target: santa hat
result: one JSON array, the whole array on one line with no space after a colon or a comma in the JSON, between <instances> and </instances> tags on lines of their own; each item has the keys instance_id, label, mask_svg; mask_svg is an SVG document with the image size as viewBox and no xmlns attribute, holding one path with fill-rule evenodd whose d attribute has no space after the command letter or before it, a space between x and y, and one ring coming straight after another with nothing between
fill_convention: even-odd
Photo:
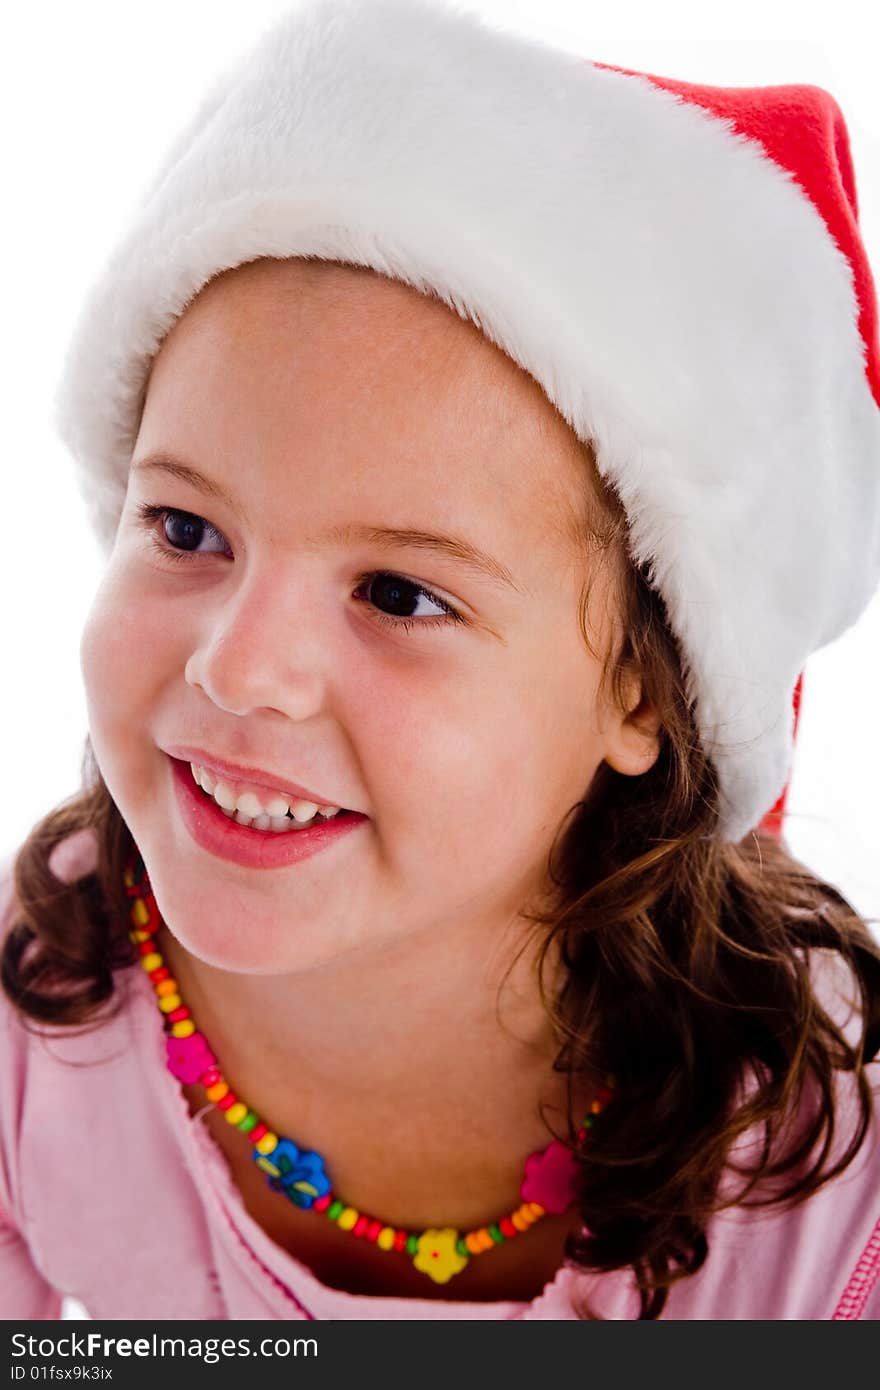
<instances>
[{"instance_id":1,"label":"santa hat","mask_svg":"<svg viewBox=\"0 0 880 1390\"><path fill-rule=\"evenodd\" d=\"M665 602L703 745L717 769L721 796L720 837L736 842L752 829L777 827L791 766L800 680L806 659L856 623L880 582L880 381L875 288L858 225L857 198L846 125L833 96L814 85L732 88L703 86L609 66L525 34L501 30L448 0L307 0L294 6L212 85L149 185L128 229L89 291L66 358L56 400L56 426L71 451L99 544L109 553L119 519L151 358L190 300L218 271L261 257L307 256L353 262L437 294L530 372L581 440L592 442L600 474L615 488L627 513L629 549Z\"/></svg>"}]
</instances>

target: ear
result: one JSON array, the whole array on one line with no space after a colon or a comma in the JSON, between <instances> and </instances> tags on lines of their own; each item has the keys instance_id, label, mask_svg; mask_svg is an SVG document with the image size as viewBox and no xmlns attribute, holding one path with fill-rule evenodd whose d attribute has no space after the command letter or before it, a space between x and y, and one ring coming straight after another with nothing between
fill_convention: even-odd
<instances>
[{"instance_id":1,"label":"ear","mask_svg":"<svg viewBox=\"0 0 880 1390\"><path fill-rule=\"evenodd\" d=\"M616 711L606 724L606 749L604 761L615 770L624 775L635 776L643 774L653 766L659 754L661 743L661 721L656 706L642 694L642 682L637 674L630 673L626 686L626 712Z\"/></svg>"}]
</instances>

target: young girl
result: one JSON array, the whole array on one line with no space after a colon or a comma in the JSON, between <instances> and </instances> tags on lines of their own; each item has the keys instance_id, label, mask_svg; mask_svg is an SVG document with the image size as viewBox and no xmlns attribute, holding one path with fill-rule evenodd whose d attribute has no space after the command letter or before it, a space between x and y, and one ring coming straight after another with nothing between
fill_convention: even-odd
<instances>
[{"instance_id":1,"label":"young girl","mask_svg":"<svg viewBox=\"0 0 880 1390\"><path fill-rule=\"evenodd\" d=\"M0 1313L7 1318L55 1318L67 1293L100 1318L858 1318L880 1313L880 1154L877 1135L880 945L842 896L792 857L779 835L803 663L857 621L880 580L880 381L874 284L861 240L846 128L834 99L813 86L723 90L610 68L486 23L441 0L301 3L212 89L170 153L84 307L62 378L57 415L108 563L80 645L90 725L80 794L46 814L6 868L0 1026Z\"/></svg>"}]
</instances>

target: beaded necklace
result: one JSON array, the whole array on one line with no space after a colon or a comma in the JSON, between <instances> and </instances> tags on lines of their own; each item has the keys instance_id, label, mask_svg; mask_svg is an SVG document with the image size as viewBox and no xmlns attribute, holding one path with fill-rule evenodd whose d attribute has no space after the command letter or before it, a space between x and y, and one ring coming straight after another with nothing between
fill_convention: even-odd
<instances>
[{"instance_id":1,"label":"beaded necklace","mask_svg":"<svg viewBox=\"0 0 880 1390\"><path fill-rule=\"evenodd\" d=\"M566 1212L575 1200L576 1161L570 1148L557 1140L526 1158L519 1206L489 1225L461 1233L453 1227L431 1228L418 1232L394 1227L354 1208L332 1190L321 1153L301 1149L292 1139L276 1135L228 1085L204 1035L199 1032L154 939L163 924L142 858L136 851L129 859L124 876L126 895L132 899L130 936L154 989L166 1031L166 1063L170 1072L185 1084L198 1083L230 1124L247 1136L253 1148L252 1157L265 1174L270 1188L284 1194L295 1206L323 1214L341 1229L376 1245L379 1249L407 1254L417 1270L441 1284L465 1268L471 1258L517 1237L546 1215ZM599 1087L576 1136L581 1142L613 1094L613 1077Z\"/></svg>"}]
</instances>

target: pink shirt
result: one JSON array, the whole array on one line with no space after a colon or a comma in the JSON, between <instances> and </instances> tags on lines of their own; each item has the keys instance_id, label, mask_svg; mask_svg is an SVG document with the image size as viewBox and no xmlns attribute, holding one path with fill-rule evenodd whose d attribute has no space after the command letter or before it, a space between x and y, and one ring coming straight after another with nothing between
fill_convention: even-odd
<instances>
[{"instance_id":1,"label":"pink shirt","mask_svg":"<svg viewBox=\"0 0 880 1390\"><path fill-rule=\"evenodd\" d=\"M198 1117L191 1117L179 1084L165 1067L163 1025L147 974L135 967L116 976L125 1004L116 1020L78 1038L66 1029L45 1029L43 1038L30 1035L0 992L0 1318L57 1319L63 1293L78 1298L97 1319L572 1319L571 1289L588 1292L596 1310L612 1319L633 1318L639 1308L628 1270L595 1277L564 1266L531 1303L457 1301L452 1279L448 1298L430 1299L354 1295L327 1287L302 1263L271 1240L246 1211L221 1152ZM880 1316L880 1138L876 1122L853 1165L813 1198L787 1212L734 1209L716 1216L708 1230L709 1256L701 1271L672 1288L663 1317L677 1319L868 1319ZM10 855L0 867L0 919L5 930L11 898ZM880 1095L880 1062L868 1068Z\"/></svg>"}]
</instances>

